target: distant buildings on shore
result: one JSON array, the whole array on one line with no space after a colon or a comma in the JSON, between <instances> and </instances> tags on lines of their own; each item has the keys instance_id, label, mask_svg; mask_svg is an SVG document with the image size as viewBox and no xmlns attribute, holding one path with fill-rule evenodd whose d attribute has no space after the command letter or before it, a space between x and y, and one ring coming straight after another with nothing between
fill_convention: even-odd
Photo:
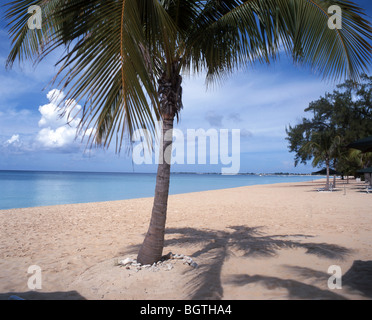
<instances>
[{"instance_id":1,"label":"distant buildings on shore","mask_svg":"<svg viewBox=\"0 0 372 320\"><path fill-rule=\"evenodd\" d=\"M233 175L245 175L264 176L310 176L313 174L309 173L305 174L297 173L279 172L273 173L256 173L250 172L252 173L238 173ZM171 174L189 174L208 175L230 175L228 174L224 174L216 172L171 172Z\"/></svg>"}]
</instances>

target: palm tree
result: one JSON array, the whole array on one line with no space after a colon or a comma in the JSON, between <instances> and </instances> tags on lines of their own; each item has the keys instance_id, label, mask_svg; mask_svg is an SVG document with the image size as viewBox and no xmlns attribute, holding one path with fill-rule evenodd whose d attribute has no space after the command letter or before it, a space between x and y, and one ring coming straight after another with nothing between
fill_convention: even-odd
<instances>
[{"instance_id":1,"label":"palm tree","mask_svg":"<svg viewBox=\"0 0 372 320\"><path fill-rule=\"evenodd\" d=\"M85 99L80 130L84 133L92 124L95 129L89 133L89 141L106 148L115 136L117 149L119 153L124 141L129 141L135 129L146 128L154 135L156 120L160 120L164 126L160 144L164 151L169 150L172 143L169 138L174 122L182 107L182 73L206 73L207 84L223 79L237 69L246 67L256 62L271 63L282 49L292 56L294 62L308 65L315 71L328 78L338 79L347 76L356 80L367 67L370 59L371 46L367 43L371 36L371 29L360 8L349 1L303 0L73 0L14 0L9 5L6 18L9 23L9 30L13 43L7 63L9 68L16 59L34 58L37 62L62 45L66 50L59 62L60 69L57 76L63 89L68 88L68 97L79 101ZM137 260L145 264L157 261L162 256L170 175L170 151L164 152L158 168L153 209L149 228ZM39 5L42 12L42 30L27 28L28 15L27 8L31 5ZM328 28L328 22L332 16L327 10L332 3L338 5L342 11L342 29Z\"/></svg>"},{"instance_id":2,"label":"palm tree","mask_svg":"<svg viewBox=\"0 0 372 320\"><path fill-rule=\"evenodd\" d=\"M357 171L361 169L365 169L371 166L372 164L372 152L363 152L359 150L355 149L349 149L347 154L345 155L346 161L349 161L350 167L346 169L350 170L348 172L355 175ZM368 173L364 173L364 177L366 182L368 182L368 180L370 184L372 184L371 175Z\"/></svg>"},{"instance_id":3,"label":"palm tree","mask_svg":"<svg viewBox=\"0 0 372 320\"><path fill-rule=\"evenodd\" d=\"M339 154L339 150L341 143L341 138L329 130L321 130L323 131L314 132L311 136L309 141L302 147L304 152L313 156L313 160L312 165L315 167L324 162L326 166L326 185L325 190L329 191L330 185L330 167L331 161L335 159Z\"/></svg>"},{"instance_id":4,"label":"palm tree","mask_svg":"<svg viewBox=\"0 0 372 320\"><path fill-rule=\"evenodd\" d=\"M347 185L349 182L349 176L355 176L357 172L363 165L363 154L358 150L353 149L343 148L337 163L337 170L340 170L347 178Z\"/></svg>"}]
</instances>

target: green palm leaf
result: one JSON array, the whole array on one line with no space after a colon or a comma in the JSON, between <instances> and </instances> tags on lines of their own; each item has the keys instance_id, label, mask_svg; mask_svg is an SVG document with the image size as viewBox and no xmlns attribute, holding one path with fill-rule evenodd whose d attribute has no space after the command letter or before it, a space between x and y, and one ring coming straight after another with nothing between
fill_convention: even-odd
<instances>
[{"instance_id":1,"label":"green palm leaf","mask_svg":"<svg viewBox=\"0 0 372 320\"><path fill-rule=\"evenodd\" d=\"M186 47L190 48L188 64L194 63L194 70L200 70L202 66L206 68L212 81L220 75L228 74L238 68L256 62L267 62L276 57L282 48L293 57L294 62L311 66L313 70L327 78L339 79L346 76L358 81L361 70L366 71L370 63L371 47L368 42L371 38L371 29L370 24L363 16L362 9L347 1L295 0L251 0L249 1L209 1L202 18L197 19L198 24ZM332 5L338 5L342 11L342 29L328 29L328 21L332 14L328 14L328 8Z\"/></svg>"}]
</instances>

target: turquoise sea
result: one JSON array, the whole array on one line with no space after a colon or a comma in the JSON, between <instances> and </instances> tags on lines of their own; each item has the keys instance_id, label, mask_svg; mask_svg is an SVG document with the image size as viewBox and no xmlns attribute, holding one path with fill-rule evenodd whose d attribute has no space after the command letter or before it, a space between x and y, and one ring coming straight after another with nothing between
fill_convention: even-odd
<instances>
[{"instance_id":1,"label":"turquoise sea","mask_svg":"<svg viewBox=\"0 0 372 320\"><path fill-rule=\"evenodd\" d=\"M25 171L0 171L0 209L7 209L64 204L97 202L148 197L152 197L154 193L156 173L101 173L79 172L47 172ZM220 189L254 185L290 182L310 181L318 178L313 176L251 175L233 175L176 173L171 175L170 194L175 194Z\"/></svg>"}]
</instances>

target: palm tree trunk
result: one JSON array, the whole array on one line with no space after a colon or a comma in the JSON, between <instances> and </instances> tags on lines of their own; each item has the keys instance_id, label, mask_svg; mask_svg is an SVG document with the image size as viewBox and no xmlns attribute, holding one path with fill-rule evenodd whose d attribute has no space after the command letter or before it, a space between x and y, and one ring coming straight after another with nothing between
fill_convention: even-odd
<instances>
[{"instance_id":1,"label":"palm tree trunk","mask_svg":"<svg viewBox=\"0 0 372 320\"><path fill-rule=\"evenodd\" d=\"M333 189L336 188L336 173L334 173L333 180ZM336 171L337 165L337 161L335 158L333 161L333 167Z\"/></svg>"},{"instance_id":2,"label":"palm tree trunk","mask_svg":"<svg viewBox=\"0 0 372 320\"><path fill-rule=\"evenodd\" d=\"M326 185L325 190L328 191L329 191L329 187L330 173L329 162L330 161L326 160L326 172L327 176L326 181Z\"/></svg>"},{"instance_id":3,"label":"palm tree trunk","mask_svg":"<svg viewBox=\"0 0 372 320\"><path fill-rule=\"evenodd\" d=\"M163 250L167 208L170 180L170 172L172 148L172 142L173 122L176 115L178 119L178 114L182 106L182 78L179 74L179 66L176 60L170 67L171 73L164 72L158 81L158 92L160 103L160 113L162 117L162 130L158 170L157 174L155 192L152 213L149 227L143 243L137 257L137 261L142 264L151 264L161 259Z\"/></svg>"},{"instance_id":4,"label":"palm tree trunk","mask_svg":"<svg viewBox=\"0 0 372 320\"><path fill-rule=\"evenodd\" d=\"M137 257L137 261L142 264L151 264L160 260L162 254L164 243L164 238L166 219L168 197L170 181L170 170L171 156L172 140L173 122L174 118L162 119L163 126L162 131L158 170L156 180L155 193L151 218L149 227L143 243Z\"/></svg>"},{"instance_id":5,"label":"palm tree trunk","mask_svg":"<svg viewBox=\"0 0 372 320\"><path fill-rule=\"evenodd\" d=\"M334 174L333 179L333 188L336 188L336 174Z\"/></svg>"}]
</instances>

